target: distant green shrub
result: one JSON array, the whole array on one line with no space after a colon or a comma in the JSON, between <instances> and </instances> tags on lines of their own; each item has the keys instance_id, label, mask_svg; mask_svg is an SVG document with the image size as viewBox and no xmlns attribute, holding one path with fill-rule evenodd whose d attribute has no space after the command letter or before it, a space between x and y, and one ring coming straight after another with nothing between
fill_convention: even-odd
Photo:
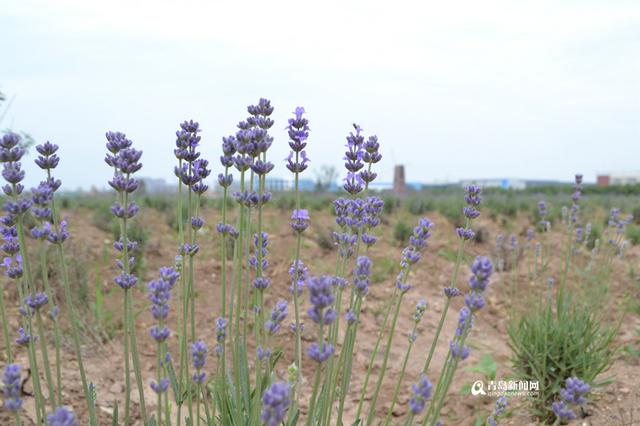
<instances>
[{"instance_id":1,"label":"distant green shrub","mask_svg":"<svg viewBox=\"0 0 640 426\"><path fill-rule=\"evenodd\" d=\"M626 237L632 245L636 245L640 244L640 225L630 224L626 226Z\"/></svg>"},{"instance_id":2,"label":"distant green shrub","mask_svg":"<svg viewBox=\"0 0 640 426\"><path fill-rule=\"evenodd\" d=\"M400 245L404 245L408 240L412 232L412 227L405 222L401 220L395 224L393 234L395 241Z\"/></svg>"},{"instance_id":3,"label":"distant green shrub","mask_svg":"<svg viewBox=\"0 0 640 426\"><path fill-rule=\"evenodd\" d=\"M334 244L332 239L328 232L324 231L326 232L319 232L316 237L316 242L321 249L326 251L330 251L334 249Z\"/></svg>"},{"instance_id":4,"label":"distant green shrub","mask_svg":"<svg viewBox=\"0 0 640 426\"><path fill-rule=\"evenodd\" d=\"M419 198L413 198L409 199L408 204L408 210L411 214L416 215L422 215L430 211L434 211L434 204L432 200L425 198L421 197Z\"/></svg>"},{"instance_id":5,"label":"distant green shrub","mask_svg":"<svg viewBox=\"0 0 640 426\"><path fill-rule=\"evenodd\" d=\"M617 333L617 329L608 327L593 309L587 309L573 305L566 305L556 314L547 303L547 306L513 320L508 324L508 332L513 353L512 363L516 376L521 379L538 381L540 385L539 394L528 398L531 404L531 412L542 421L551 421L554 417L551 407L552 402L568 377L576 376L595 386L605 384L595 382L596 377L610 368L614 356L613 340Z\"/></svg>"},{"instance_id":6,"label":"distant green shrub","mask_svg":"<svg viewBox=\"0 0 640 426\"><path fill-rule=\"evenodd\" d=\"M382 197L384 203L383 210L384 214L387 215L391 215L397 208L400 204L400 200L397 198L393 196L389 195Z\"/></svg>"}]
</instances>

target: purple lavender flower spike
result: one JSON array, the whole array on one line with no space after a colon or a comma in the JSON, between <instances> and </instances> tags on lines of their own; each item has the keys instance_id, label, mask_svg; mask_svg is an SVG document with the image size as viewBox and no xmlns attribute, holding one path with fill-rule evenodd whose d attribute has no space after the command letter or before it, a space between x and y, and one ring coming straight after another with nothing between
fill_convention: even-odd
<instances>
[{"instance_id":1,"label":"purple lavender flower spike","mask_svg":"<svg viewBox=\"0 0 640 426\"><path fill-rule=\"evenodd\" d=\"M224 346L226 338L226 334L227 320L223 317L219 317L216 321L216 342L217 342L215 350L216 353L219 357L224 351Z\"/></svg>"},{"instance_id":2,"label":"purple lavender flower spike","mask_svg":"<svg viewBox=\"0 0 640 426\"><path fill-rule=\"evenodd\" d=\"M47 419L47 426L78 426L79 424L75 415L73 411L66 407L57 407L53 413L48 414Z\"/></svg>"},{"instance_id":3,"label":"purple lavender flower spike","mask_svg":"<svg viewBox=\"0 0 640 426\"><path fill-rule=\"evenodd\" d=\"M26 296L24 302L26 305L34 311L36 311L49 302L49 299L47 295L43 293L34 293L36 294Z\"/></svg>"},{"instance_id":4,"label":"purple lavender flower spike","mask_svg":"<svg viewBox=\"0 0 640 426\"><path fill-rule=\"evenodd\" d=\"M308 269L305 265L300 259L298 262L297 269L295 259L289 269L289 274L291 278L290 292L293 294L295 289L294 282L296 275L296 268L298 280L297 284L298 292L298 296L301 295L308 277Z\"/></svg>"},{"instance_id":5,"label":"purple lavender flower spike","mask_svg":"<svg viewBox=\"0 0 640 426\"><path fill-rule=\"evenodd\" d=\"M310 129L308 125L308 120L303 117L305 111L303 107L297 107L294 112L295 117L288 120L287 132L290 139L289 144L291 151L285 160L287 162L286 166L293 174L299 174L306 170L308 166L307 163L310 161L304 148L306 147Z\"/></svg>"},{"instance_id":6,"label":"purple lavender flower spike","mask_svg":"<svg viewBox=\"0 0 640 426\"><path fill-rule=\"evenodd\" d=\"M482 200L481 195L481 188L476 185L469 185L464 188L466 193L464 197L465 203L467 204L463 209L463 213L467 220L469 222L479 217L480 213L478 208L480 205ZM472 240L475 236L474 231L470 228L459 227L456 230L458 237L464 240Z\"/></svg>"},{"instance_id":7,"label":"purple lavender flower spike","mask_svg":"<svg viewBox=\"0 0 640 426\"><path fill-rule=\"evenodd\" d=\"M318 363L322 363L326 361L334 352L334 347L326 341L320 343L314 342L309 346L308 353L309 357Z\"/></svg>"},{"instance_id":8,"label":"purple lavender flower spike","mask_svg":"<svg viewBox=\"0 0 640 426\"><path fill-rule=\"evenodd\" d=\"M456 229L456 230L458 237L464 240L471 240L475 237L475 233L472 229L462 228L464 227L460 227Z\"/></svg>"},{"instance_id":9,"label":"purple lavender flower spike","mask_svg":"<svg viewBox=\"0 0 640 426\"><path fill-rule=\"evenodd\" d=\"M414 322L420 322L423 316L427 309L427 304L425 300L425 299L420 298L416 305L416 307L413 316Z\"/></svg>"},{"instance_id":10,"label":"purple lavender flower spike","mask_svg":"<svg viewBox=\"0 0 640 426\"><path fill-rule=\"evenodd\" d=\"M261 421L268 426L277 426L281 424L285 418L288 409L291 404L291 390L290 385L285 382L275 382L264 393L262 400L262 404Z\"/></svg>"},{"instance_id":11,"label":"purple lavender flower spike","mask_svg":"<svg viewBox=\"0 0 640 426\"><path fill-rule=\"evenodd\" d=\"M157 394L161 394L167 391L169 384L169 380L166 378L162 378L157 384L155 381L151 381L150 384L151 389Z\"/></svg>"},{"instance_id":12,"label":"purple lavender flower spike","mask_svg":"<svg viewBox=\"0 0 640 426\"><path fill-rule=\"evenodd\" d=\"M451 299L456 297L460 295L461 293L459 289L455 287L445 287L444 289L444 293L447 298Z\"/></svg>"},{"instance_id":13,"label":"purple lavender flower spike","mask_svg":"<svg viewBox=\"0 0 640 426\"><path fill-rule=\"evenodd\" d=\"M409 400L409 408L413 415L418 415L422 413L425 407L426 402L431 396L433 386L432 385L425 374L421 374L418 382L412 385L412 392L411 396Z\"/></svg>"},{"instance_id":14,"label":"purple lavender flower spike","mask_svg":"<svg viewBox=\"0 0 640 426\"><path fill-rule=\"evenodd\" d=\"M369 289L370 279L372 264L371 260L366 256L359 256L356 262L356 266L354 270L354 287L356 292L359 296L363 296L367 294Z\"/></svg>"},{"instance_id":15,"label":"purple lavender flower spike","mask_svg":"<svg viewBox=\"0 0 640 426\"><path fill-rule=\"evenodd\" d=\"M192 378L195 383L200 384L204 383L206 377L206 373L202 370L206 363L206 358L208 350L207 346L202 340L198 340L192 344L191 351L192 364L195 370L196 370L193 374Z\"/></svg>"},{"instance_id":16,"label":"purple lavender flower spike","mask_svg":"<svg viewBox=\"0 0 640 426\"><path fill-rule=\"evenodd\" d=\"M18 364L6 364L3 375L3 385L4 407L8 410L13 411L17 411L22 407L21 390L22 386L21 375L21 366Z\"/></svg>"},{"instance_id":17,"label":"purple lavender flower spike","mask_svg":"<svg viewBox=\"0 0 640 426\"><path fill-rule=\"evenodd\" d=\"M137 281L137 277L136 276L132 274L128 274L124 272L114 278L114 282L123 289L127 290L131 288L136 285Z\"/></svg>"},{"instance_id":18,"label":"purple lavender flower spike","mask_svg":"<svg viewBox=\"0 0 640 426\"><path fill-rule=\"evenodd\" d=\"M558 401L553 403L552 404L552 409L555 415L562 420L572 420L576 418L576 415L572 408L567 405L564 401Z\"/></svg>"},{"instance_id":19,"label":"purple lavender flower spike","mask_svg":"<svg viewBox=\"0 0 640 426\"><path fill-rule=\"evenodd\" d=\"M310 219L307 209L294 209L291 219L290 225L293 230L298 233L301 233L305 231L309 225Z\"/></svg>"},{"instance_id":20,"label":"purple lavender flower spike","mask_svg":"<svg viewBox=\"0 0 640 426\"><path fill-rule=\"evenodd\" d=\"M560 395L562 399L566 402L570 404L577 405L582 405L586 403L586 398L584 397L590 390L590 386L586 383L576 377L568 377L565 382L565 387L561 390Z\"/></svg>"},{"instance_id":21,"label":"purple lavender flower spike","mask_svg":"<svg viewBox=\"0 0 640 426\"><path fill-rule=\"evenodd\" d=\"M279 300L272 310L271 313L270 318L265 324L265 329L271 334L275 334L281 329L281 324L286 317L288 313L288 302L285 300Z\"/></svg>"},{"instance_id":22,"label":"purple lavender flower spike","mask_svg":"<svg viewBox=\"0 0 640 426\"><path fill-rule=\"evenodd\" d=\"M345 317L345 319L349 325L354 324L357 320L357 318L354 312L350 309L346 311Z\"/></svg>"},{"instance_id":23,"label":"purple lavender flower spike","mask_svg":"<svg viewBox=\"0 0 640 426\"><path fill-rule=\"evenodd\" d=\"M465 296L465 303L473 313L474 312L484 307L485 303L482 293L486 290L489 283L490 277L493 272L493 266L489 258L484 256L477 256L471 267L472 275L469 279L469 284L471 292Z\"/></svg>"},{"instance_id":24,"label":"purple lavender flower spike","mask_svg":"<svg viewBox=\"0 0 640 426\"><path fill-rule=\"evenodd\" d=\"M576 377L568 377L565 382L565 387L560 392L561 401L557 401L552 404L552 410L557 417L562 421L575 419L577 417L573 408L579 408L587 402L585 396L590 390L590 386L586 383Z\"/></svg>"},{"instance_id":25,"label":"purple lavender flower spike","mask_svg":"<svg viewBox=\"0 0 640 426\"><path fill-rule=\"evenodd\" d=\"M31 341L35 342L36 340L36 336L32 337L30 333L25 332L25 331L22 327L18 329L18 331L20 335L15 341L18 345L23 346L27 346Z\"/></svg>"},{"instance_id":26,"label":"purple lavender flower spike","mask_svg":"<svg viewBox=\"0 0 640 426\"><path fill-rule=\"evenodd\" d=\"M2 264L5 270L5 275L13 279L18 279L23 276L22 258L20 254L16 254L12 257L4 257Z\"/></svg>"},{"instance_id":27,"label":"purple lavender flower spike","mask_svg":"<svg viewBox=\"0 0 640 426\"><path fill-rule=\"evenodd\" d=\"M319 277L313 277L309 279L308 284L310 299L312 306L307 312L313 321L319 324L326 325L330 324L335 318L335 312L331 307L335 299L333 291L332 278L331 276L323 276Z\"/></svg>"},{"instance_id":28,"label":"purple lavender flower spike","mask_svg":"<svg viewBox=\"0 0 640 426\"><path fill-rule=\"evenodd\" d=\"M451 355L453 358L457 358L462 361L463 360L464 360L468 357L470 352L468 346L464 345L459 342L454 341L450 341L450 349Z\"/></svg>"},{"instance_id":29,"label":"purple lavender flower spike","mask_svg":"<svg viewBox=\"0 0 640 426\"><path fill-rule=\"evenodd\" d=\"M259 344L256 350L256 355L258 359L258 360L262 361L270 358L271 356L271 352L270 348L266 347L264 348L260 345Z\"/></svg>"}]
</instances>

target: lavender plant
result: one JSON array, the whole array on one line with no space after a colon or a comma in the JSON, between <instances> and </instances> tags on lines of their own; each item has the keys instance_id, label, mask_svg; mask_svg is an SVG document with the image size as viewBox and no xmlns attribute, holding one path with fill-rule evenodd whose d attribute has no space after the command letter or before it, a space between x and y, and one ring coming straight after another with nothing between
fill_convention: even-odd
<instances>
[{"instance_id":1,"label":"lavender plant","mask_svg":"<svg viewBox=\"0 0 640 426\"><path fill-rule=\"evenodd\" d=\"M614 230L620 226L624 227L624 220L619 224L620 212L616 209L611 213L608 235L615 236L612 243L602 249L598 242L589 254L585 249L586 235L592 233L590 222L586 223L580 212L580 205L583 189L581 175L576 175L572 193L570 207L563 208L561 228L564 236L564 251L561 265L553 265L553 257L545 235L552 226L546 202L539 202L538 207L539 223L543 231L538 235L541 254L534 281L546 283L533 293L540 298L528 297L526 305L512 311L508 331L513 354L513 367L518 376L527 380L537 380L541 386L538 395L529 398L531 412L542 421L551 421L556 418L552 406L556 392L571 375L579 376L591 383L604 384L608 379L597 380L598 376L610 367L614 351L612 345L618 328L610 326L604 318L604 309L608 285L611 279L611 259L617 255L617 246L623 240ZM559 281L552 276L542 279L544 275L555 269L559 271ZM593 304L594 296L599 302Z\"/></svg>"},{"instance_id":2,"label":"lavender plant","mask_svg":"<svg viewBox=\"0 0 640 426\"><path fill-rule=\"evenodd\" d=\"M139 186L138 181L132 176L143 167L139 161L143 153L133 148L131 140L127 139L125 134L118 132L108 132L106 136L108 153L105 158L105 162L114 169L113 177L108 184L117 192L117 200L111 209L113 214L120 220L120 240L114 244L114 248L119 254L116 264L121 272L114 278L114 282L124 291L123 303L124 317L124 349L125 381L125 407L124 420L127 425L130 420L130 395L131 391L130 374L130 362L132 362L140 400L140 408L143 421L147 419L143 385L138 352L135 326L133 315L133 306L131 290L137 283L137 277L131 273L131 266L135 263L135 259L128 254L137 243L128 238L127 229L129 220L135 216L139 209L135 202L131 200L131 196Z\"/></svg>"}]
</instances>

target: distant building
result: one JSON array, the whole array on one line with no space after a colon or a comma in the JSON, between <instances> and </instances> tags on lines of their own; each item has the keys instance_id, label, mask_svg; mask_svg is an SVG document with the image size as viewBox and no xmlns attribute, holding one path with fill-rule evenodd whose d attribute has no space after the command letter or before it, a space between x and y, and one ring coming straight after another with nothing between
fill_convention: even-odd
<instances>
[{"instance_id":1,"label":"distant building","mask_svg":"<svg viewBox=\"0 0 640 426\"><path fill-rule=\"evenodd\" d=\"M636 173L634 174L606 174L598 175L596 181L598 186L621 185L635 185L640 184L640 173Z\"/></svg>"},{"instance_id":2,"label":"distant building","mask_svg":"<svg viewBox=\"0 0 640 426\"><path fill-rule=\"evenodd\" d=\"M267 177L265 184L267 190L273 192L277 192L292 191L295 186L295 181L292 179L285 179L273 177ZM300 191L314 191L316 188L316 182L311 179L299 179L298 186Z\"/></svg>"},{"instance_id":3,"label":"distant building","mask_svg":"<svg viewBox=\"0 0 640 426\"><path fill-rule=\"evenodd\" d=\"M525 180L519 179L502 178L500 179L481 179L465 180L461 181L461 185L464 187L472 184L480 186L482 188L495 188L510 189L521 190L526 188L527 184Z\"/></svg>"},{"instance_id":4,"label":"distant building","mask_svg":"<svg viewBox=\"0 0 640 426\"><path fill-rule=\"evenodd\" d=\"M393 190L394 194L399 196L406 195L407 191L405 176L405 170L403 165L396 165L394 169Z\"/></svg>"}]
</instances>

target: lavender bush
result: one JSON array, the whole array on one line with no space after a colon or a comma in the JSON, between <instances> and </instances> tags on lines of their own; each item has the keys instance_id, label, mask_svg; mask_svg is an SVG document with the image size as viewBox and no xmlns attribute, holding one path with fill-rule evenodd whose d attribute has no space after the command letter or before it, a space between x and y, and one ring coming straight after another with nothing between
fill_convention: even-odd
<instances>
[{"instance_id":1,"label":"lavender bush","mask_svg":"<svg viewBox=\"0 0 640 426\"><path fill-rule=\"evenodd\" d=\"M611 379L598 379L601 374L609 369L613 361L614 350L613 344L618 328L608 324L605 317L608 289L612 279L612 259L624 253L624 228L631 219L615 208L611 212L605 237L607 241L596 240L594 248L589 252L586 243L592 227L581 214L581 205L583 192L582 175L576 175L569 206L563 206L561 226L564 236L563 253L556 257L546 235L554 225L549 218L547 202L543 201L538 202L538 212L540 233L528 235L528 244L523 250L532 253L524 257L526 270L525 279L533 285L533 296L524 297L525 304L519 304L517 310L512 310L508 331L513 354L513 369L522 379L539 381L540 391L537 396L530 397L530 411L542 421L552 421L557 418L569 419L559 414L565 412L561 402L552 405L557 392L571 376L578 376L597 386L605 384ZM518 264L513 264L511 276L513 286L519 286Z\"/></svg>"},{"instance_id":2,"label":"lavender bush","mask_svg":"<svg viewBox=\"0 0 640 426\"><path fill-rule=\"evenodd\" d=\"M384 202L370 191L381 157L379 140L356 124L345 139L343 195L333 201L335 228L331 235L336 249L335 272L328 275L308 268L302 245L314 218L300 196L300 177L311 162L307 150L311 132L305 109L297 106L286 127L290 151L283 164L294 175L293 208L287 215L295 241L289 271L289 298L269 302L274 284L269 261L273 238L265 231L264 213L271 199L266 176L276 167L267 157L275 138L272 133L274 107L265 98L250 107L233 135L223 137L217 184L222 188L221 219L215 227L219 238L221 273L215 284L219 286L220 312L207 312L209 334L196 325L196 269L205 220L201 208L212 170L201 154L201 126L192 119L179 124L174 150L177 185L176 211L178 235L174 256L146 286L151 326L146 337L154 343L156 359L153 375L141 368L134 305L146 300L135 291L139 279L133 272L137 244L130 235L131 220L140 210L133 198L140 184L135 177L142 167L142 154L122 132L106 132L106 163L114 172L109 184L116 196L111 211L119 223L119 237L113 245L116 255L114 284L122 290L124 366L124 413L114 412L113 423L133 424L139 417L144 425L296 425L343 425L350 394L358 395L355 406L356 425L391 424L397 403L409 406L404 424L441 425L440 416L458 368L470 354L468 340L486 303L485 295L495 269L503 272L505 260L478 255L467 266L465 246L475 238L474 221L481 215L482 193L480 186L467 185L458 213L464 222L453 231L457 242L453 272L442 292L444 307L431 341L421 357L421 375L415 384L406 380L406 372L428 303L421 298L415 307L407 307L406 294L417 291L412 272L430 260L429 242L437 227L429 218L419 218L397 260L399 272L382 311L382 319L360 388L352 390L354 354L376 260L372 249L378 241ZM16 134L3 136L0 147L6 198L3 226L4 274L18 282L21 328L16 343L25 346L33 379L38 424L77 425L76 415L65 406L61 375L61 315L68 316L90 424L98 425L95 407L95 387L87 380L82 358L78 313L72 299L63 246L70 237L67 221L58 216L54 195L62 183L51 175L59 162L57 144L38 145L36 163L47 176L26 198L20 161L25 153ZM567 249L554 306L546 305L543 325L552 330L552 309L563 321L570 312L572 266L591 230L580 222L581 178L577 178L571 206L566 212ZM517 265L520 250L527 250L527 277L535 283L544 280L551 251L543 237L551 226L545 202L539 204L541 234L528 230L524 249L514 234L508 241L509 264ZM4 299L0 301L7 364L3 379L5 406L20 424L20 366L15 363ZM583 268L584 276L610 273L612 257L623 252L621 231L629 220L612 210L605 255L595 251ZM398 320L405 315L413 324L388 409L379 410L382 385L390 380L388 374L392 347L397 344ZM55 246L66 303L60 307L48 278L47 246ZM29 231L38 250L43 283L34 281L26 249L25 215L30 212L36 223ZM457 316L457 327L453 335L440 338L454 298L465 301ZM45 320L50 322L54 337L54 371L50 371L49 350L45 336ZM437 347L448 350L444 364L437 372L432 364ZM282 347L278 334L293 333L294 351ZM499 399L491 419L495 423L507 405ZM606 362L583 376L590 381L606 367ZM577 385L572 381L562 395L566 404ZM170 337L177 334L177 357L171 355ZM511 331L517 348L526 330ZM284 358L290 361L286 377L279 377ZM155 399L155 406L144 397L147 384ZM517 291L517 274L511 273L511 291ZM468 278L468 288L459 288L461 274ZM552 409L559 416L567 410L560 403ZM133 390L138 393L137 412L131 397ZM303 343L302 335L305 330L313 342ZM401 402L402 388L411 394ZM523 367L516 369L524 375L532 372Z\"/></svg>"}]
</instances>

